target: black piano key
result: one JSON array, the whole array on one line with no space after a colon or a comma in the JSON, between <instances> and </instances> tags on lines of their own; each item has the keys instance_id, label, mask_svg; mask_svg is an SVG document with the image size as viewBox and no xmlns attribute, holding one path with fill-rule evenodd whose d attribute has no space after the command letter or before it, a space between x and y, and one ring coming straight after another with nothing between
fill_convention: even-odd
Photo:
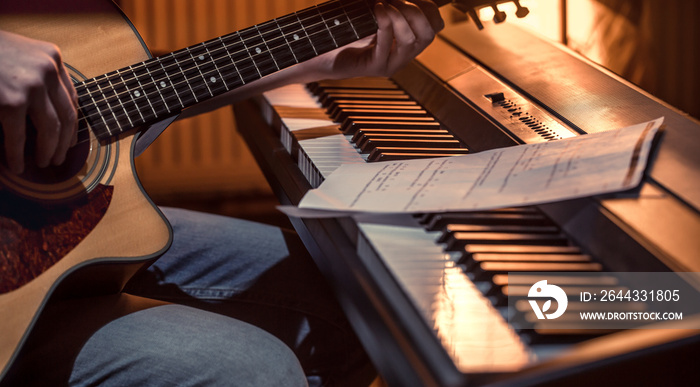
<instances>
[{"instance_id":1,"label":"black piano key","mask_svg":"<svg viewBox=\"0 0 700 387\"><path fill-rule=\"evenodd\" d=\"M548 262L481 262L467 272L471 278L477 281L490 280L495 274L503 274L519 272L598 272L603 269L601 264L594 262L575 263L555 262L556 263Z\"/></svg>"},{"instance_id":2,"label":"black piano key","mask_svg":"<svg viewBox=\"0 0 700 387\"><path fill-rule=\"evenodd\" d=\"M390 142L392 140L407 140L422 141L428 144L436 143L436 145L439 145L438 141L450 140L457 141L451 134L397 134L386 134L366 133L358 137L358 141L353 141L357 147L361 149L370 141L377 141L382 140ZM439 146L434 146L434 148L442 148ZM401 144L397 144L398 146L402 146ZM390 148L393 145L389 145Z\"/></svg>"},{"instance_id":3,"label":"black piano key","mask_svg":"<svg viewBox=\"0 0 700 387\"><path fill-rule=\"evenodd\" d=\"M489 210L489 212L496 213L524 213L531 214L535 213L539 214L539 211L534 207L508 207L506 208L500 208ZM420 215L420 224L425 225L431 222L434 217L439 216L444 216L446 213L425 213Z\"/></svg>"},{"instance_id":4,"label":"black piano key","mask_svg":"<svg viewBox=\"0 0 700 387\"><path fill-rule=\"evenodd\" d=\"M480 290L490 299L498 304L507 304L507 300L502 299L504 291L502 289L507 288L509 293L511 288L516 288L520 287L528 289L536 282L542 279L540 276L521 274L514 276L510 276L506 273L502 274L494 274L488 282L483 281L479 283ZM616 277L601 274L594 277L572 276L555 275L548 277L551 281L564 288L571 289L578 287L595 287L599 289L602 286L609 288L616 288L619 284Z\"/></svg>"},{"instance_id":5,"label":"black piano key","mask_svg":"<svg viewBox=\"0 0 700 387\"><path fill-rule=\"evenodd\" d=\"M481 264L486 262L503 263L511 262L528 263L593 263L592 259L589 255L583 254L502 254L481 253L472 255L469 259L458 261L468 273L481 270ZM505 290L502 289L507 289L509 285L496 285L494 282L494 287L499 295Z\"/></svg>"},{"instance_id":6,"label":"black piano key","mask_svg":"<svg viewBox=\"0 0 700 387\"><path fill-rule=\"evenodd\" d=\"M445 243L445 250L450 251L462 251L465 245L470 244L493 244L506 245L510 244L515 245L555 245L564 246L569 244L568 238L560 233L513 233L491 232L459 232L451 235Z\"/></svg>"},{"instance_id":7,"label":"black piano key","mask_svg":"<svg viewBox=\"0 0 700 387\"><path fill-rule=\"evenodd\" d=\"M364 146L360 148L363 153L370 153L374 148L381 147L422 147L445 148L459 148L461 144L458 140L447 139L439 140L417 139L383 139L380 138L376 139L370 139L365 142Z\"/></svg>"},{"instance_id":8,"label":"black piano key","mask_svg":"<svg viewBox=\"0 0 700 387\"><path fill-rule=\"evenodd\" d=\"M458 232L506 232L529 233L554 233L559 231L559 227L552 225L513 225L509 224L503 225L502 224L492 225L464 224L448 224L444 229L441 235L436 241L439 243L443 243L448 240L451 234Z\"/></svg>"},{"instance_id":9,"label":"black piano key","mask_svg":"<svg viewBox=\"0 0 700 387\"><path fill-rule=\"evenodd\" d=\"M610 321L600 322L589 321L584 323L577 323L567 319L547 320L538 320L527 300L520 300L515 303L515 308L510 311L510 321L512 326L525 342L529 344L542 344L568 342L575 342L589 339L593 337L609 334L618 331ZM580 312L589 312L600 311L597 306L578 302L569 302L566 310L574 310ZM631 303L615 304L615 311L642 311L644 306Z\"/></svg>"},{"instance_id":10,"label":"black piano key","mask_svg":"<svg viewBox=\"0 0 700 387\"><path fill-rule=\"evenodd\" d=\"M608 275L603 275L601 276L590 277L574 276L558 276L549 278L554 282L562 286L597 286L614 287L618 285L619 281L616 277ZM493 284L498 286L515 285L526 285L530 286L542 278L536 276L520 275L508 278L508 275L495 275L492 279Z\"/></svg>"},{"instance_id":11,"label":"black piano key","mask_svg":"<svg viewBox=\"0 0 700 387\"><path fill-rule=\"evenodd\" d=\"M424 109L344 109L330 118L340 123L349 117L356 116L370 117L383 116L400 116L406 119L410 119L414 117L429 117L429 115Z\"/></svg>"},{"instance_id":12,"label":"black piano key","mask_svg":"<svg viewBox=\"0 0 700 387\"><path fill-rule=\"evenodd\" d=\"M509 262L591 262L591 256L586 254L528 254L506 253L478 253L472 255L468 261L476 263L492 261Z\"/></svg>"},{"instance_id":13,"label":"black piano key","mask_svg":"<svg viewBox=\"0 0 700 387\"><path fill-rule=\"evenodd\" d=\"M341 131L346 134L353 134L359 130L364 128L385 129L419 129L423 130L432 128L437 129L441 128L440 124L432 119L425 117L417 117L410 120L403 119L402 117L350 117L342 122Z\"/></svg>"},{"instance_id":14,"label":"black piano key","mask_svg":"<svg viewBox=\"0 0 700 387\"><path fill-rule=\"evenodd\" d=\"M377 147L371 151L368 157L368 161L378 161L385 160L392 155L402 155L409 158L413 155L416 157L426 157L426 155L430 155L430 157L442 157L463 155L469 153L468 149L464 148L423 148L401 147Z\"/></svg>"},{"instance_id":15,"label":"black piano key","mask_svg":"<svg viewBox=\"0 0 700 387\"><path fill-rule=\"evenodd\" d=\"M488 282L479 282L479 288L484 294L490 297L496 297L502 292L501 288L512 286L525 286L529 288L536 282L541 280L541 276L523 274L519 274L515 276L510 276L506 273L502 274L496 274L492 276ZM605 275L601 275L594 277L570 276L554 275L549 277L550 280L564 287L587 286L599 286L613 287L618 285L618 280L614 277Z\"/></svg>"},{"instance_id":16,"label":"black piano key","mask_svg":"<svg viewBox=\"0 0 700 387\"><path fill-rule=\"evenodd\" d=\"M354 134L351 140L354 143L358 143L363 136L370 135L438 135L451 135L447 130L439 129L428 130L400 129L361 129Z\"/></svg>"},{"instance_id":17,"label":"black piano key","mask_svg":"<svg viewBox=\"0 0 700 387\"><path fill-rule=\"evenodd\" d=\"M551 225L552 223L545 216L535 212L522 213L518 212L477 211L473 212L436 214L425 227L430 231L441 231L449 224L467 223L472 224L491 224L530 225Z\"/></svg>"},{"instance_id":18,"label":"black piano key","mask_svg":"<svg viewBox=\"0 0 700 387\"><path fill-rule=\"evenodd\" d=\"M429 114L417 104L374 104L376 105L359 104L355 105L351 104L338 104L332 103L328 108L326 113L334 121L342 121L350 115L355 115L362 114L367 116L393 114L405 115L406 117L419 116L426 116ZM368 112L364 114L361 112Z\"/></svg>"},{"instance_id":19,"label":"black piano key","mask_svg":"<svg viewBox=\"0 0 700 387\"><path fill-rule=\"evenodd\" d=\"M422 108L417 102L409 100L401 100L397 101L393 100L387 101L349 100L333 100L326 109L330 117L336 110L340 109L351 108L357 106L369 106L378 108L382 107L411 108Z\"/></svg>"},{"instance_id":20,"label":"black piano key","mask_svg":"<svg viewBox=\"0 0 700 387\"><path fill-rule=\"evenodd\" d=\"M581 291L582 292L594 292L600 288L594 284L587 286L583 285L571 286L565 286L557 283L565 292L570 301L576 302L579 301ZM504 297L510 297L519 299L523 299L527 298L532 284L526 285L513 285L515 286L508 285L501 287L501 292ZM619 292L619 291L626 292L630 288L623 286L611 286L608 290Z\"/></svg>"},{"instance_id":21,"label":"black piano key","mask_svg":"<svg viewBox=\"0 0 700 387\"><path fill-rule=\"evenodd\" d=\"M334 94L352 94L375 95L407 95L406 92L398 88L398 87L386 89L373 89L375 88L362 89L346 88L340 87L338 88L324 88L318 96L320 99L327 95Z\"/></svg>"},{"instance_id":22,"label":"black piano key","mask_svg":"<svg viewBox=\"0 0 700 387\"><path fill-rule=\"evenodd\" d=\"M319 90L331 88L356 89L396 89L399 87L391 80L386 78L374 77L357 77L359 78L354 78L335 80L326 80L314 82L307 85L308 88L315 96Z\"/></svg>"},{"instance_id":23,"label":"black piano key","mask_svg":"<svg viewBox=\"0 0 700 387\"><path fill-rule=\"evenodd\" d=\"M561 246L539 245L494 245L472 244L464 245L463 252L466 255L472 255L478 253L522 253L527 254L531 253L538 254L577 254L581 252L580 248L576 246Z\"/></svg>"},{"instance_id":24,"label":"black piano key","mask_svg":"<svg viewBox=\"0 0 700 387\"><path fill-rule=\"evenodd\" d=\"M487 293L490 299L495 306L507 306L520 299L527 299L532 284L527 285L519 285L513 286L509 285L501 286L494 286L491 292ZM570 302L578 301L580 292L584 291L593 292L597 290L597 287L587 286L567 287L569 286L560 286L565 292ZM622 288L610 288L613 289L624 289Z\"/></svg>"},{"instance_id":25,"label":"black piano key","mask_svg":"<svg viewBox=\"0 0 700 387\"><path fill-rule=\"evenodd\" d=\"M342 99L347 100L385 101L407 101L411 100L410 96L398 93L391 93L388 91L382 94L374 93L327 93L319 99L322 107L327 108L333 101Z\"/></svg>"},{"instance_id":26,"label":"black piano key","mask_svg":"<svg viewBox=\"0 0 700 387\"><path fill-rule=\"evenodd\" d=\"M480 269L480 264L484 262L519 262L542 263L593 263L592 257L586 254L499 254L482 253L472 255L467 261L458 261L464 269L470 272ZM509 278L507 274L497 274L492 277L490 286L486 288L487 295L496 295L500 297L506 297L509 291L513 290L518 294L525 292L526 295L533 282L524 284L519 282L518 278L512 277L510 280L516 283L509 283ZM587 287L592 285L584 283L575 285L564 284L560 285L570 289Z\"/></svg>"}]
</instances>

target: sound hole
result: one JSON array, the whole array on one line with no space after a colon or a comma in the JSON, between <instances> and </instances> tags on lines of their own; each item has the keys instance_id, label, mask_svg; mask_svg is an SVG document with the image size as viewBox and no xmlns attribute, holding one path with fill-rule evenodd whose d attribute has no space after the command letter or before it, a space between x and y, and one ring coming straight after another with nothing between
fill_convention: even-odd
<instances>
[{"instance_id":1,"label":"sound hole","mask_svg":"<svg viewBox=\"0 0 700 387\"><path fill-rule=\"evenodd\" d=\"M62 164L57 166L52 164L43 168L38 167L36 163L36 140L37 134L36 130L29 119L27 121L27 140L25 144L25 168L23 173L19 176L24 179L31 182L41 184L53 184L62 182L72 178L78 174L84 166L91 149L91 143L89 134L89 130L84 120L80 120L80 126L78 130L78 137L76 145L70 148L66 156L66 160ZM7 166L7 161L5 153L4 133L1 140L2 144L0 152L1 161L4 166Z\"/></svg>"}]
</instances>

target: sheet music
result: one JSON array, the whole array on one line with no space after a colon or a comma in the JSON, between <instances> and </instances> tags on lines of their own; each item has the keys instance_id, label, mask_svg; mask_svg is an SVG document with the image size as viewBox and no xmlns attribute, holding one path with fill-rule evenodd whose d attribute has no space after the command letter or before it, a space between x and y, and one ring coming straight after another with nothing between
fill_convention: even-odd
<instances>
[{"instance_id":1,"label":"sheet music","mask_svg":"<svg viewBox=\"0 0 700 387\"><path fill-rule=\"evenodd\" d=\"M337 169L316 189L310 190L301 201L298 210L284 210L292 216L323 216L317 210L340 212L431 212L487 209L544 203L631 189L640 183L654 137L664 120L660 119L624 128L548 142L515 146L466 155L440 158L344 165Z\"/></svg>"}]
</instances>

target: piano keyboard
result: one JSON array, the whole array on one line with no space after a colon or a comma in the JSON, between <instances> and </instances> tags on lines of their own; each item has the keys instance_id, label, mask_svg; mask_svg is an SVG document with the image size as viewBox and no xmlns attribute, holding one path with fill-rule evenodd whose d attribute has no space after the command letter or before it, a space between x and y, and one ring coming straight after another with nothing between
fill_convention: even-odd
<instances>
[{"instance_id":1,"label":"piano keyboard","mask_svg":"<svg viewBox=\"0 0 700 387\"><path fill-rule=\"evenodd\" d=\"M556 329L550 320L545 325L538 323L534 329L518 329L518 319L536 319L525 299L530 285L508 283L508 272L594 272L603 270L602 265L583 252L547 217L533 207L462 213L407 215L366 219L358 222L357 255L382 260L427 324L433 330L458 369L464 373L487 373L516 371L533 362L547 358L565 349L569 343L587 339L605 332L583 329ZM399 159L461 155L470 153L467 147L390 80L382 78L363 78L284 87L267 93L265 97L281 120L280 139L312 187L316 187L342 163L359 163ZM523 298L514 310L508 310L508 295ZM575 300L570 300L570 308L586 308ZM546 140L555 138L546 133L542 137ZM537 125L533 125L534 132L542 129Z\"/></svg>"},{"instance_id":2,"label":"piano keyboard","mask_svg":"<svg viewBox=\"0 0 700 387\"><path fill-rule=\"evenodd\" d=\"M320 269L330 280L349 319L375 365L390 386L556 385L640 384L687 385L700 383L693 355L700 347L700 335L692 329L630 329L620 332L553 329L552 325L540 324L534 329L522 329L522 324L536 319L524 296L537 278L525 274L516 278L505 273L525 271L694 272L700 271L698 232L700 228L700 197L698 145L699 123L608 72L510 23L480 31L460 22L443 30L431 45L390 80L370 78L289 87L234 105L238 126L281 204L298 204L305 192L321 183L341 163L455 155L524 143L534 143L631 125L663 116L666 127L637 197L596 197L532 207L481 212L345 218L289 218ZM560 273L555 283L574 292L585 291L595 284ZM598 287L625 290L615 277L600 272ZM586 311L587 305L569 297L567 310ZM644 305L628 304L625 309L639 312ZM508 296L518 299L508 307L504 304Z\"/></svg>"}]
</instances>

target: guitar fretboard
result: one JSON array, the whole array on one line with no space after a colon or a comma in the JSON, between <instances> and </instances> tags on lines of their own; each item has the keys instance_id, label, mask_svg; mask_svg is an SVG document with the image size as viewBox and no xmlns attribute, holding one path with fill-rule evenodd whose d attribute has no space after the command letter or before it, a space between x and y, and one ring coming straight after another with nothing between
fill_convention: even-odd
<instances>
[{"instance_id":1,"label":"guitar fretboard","mask_svg":"<svg viewBox=\"0 0 700 387\"><path fill-rule=\"evenodd\" d=\"M152 123L174 115L187 107L224 93L273 73L373 34L378 29L370 7L374 2L370 0L333 0L196 45L88 80L76 85L81 110L96 136L101 139L111 137L133 128Z\"/></svg>"}]
</instances>

